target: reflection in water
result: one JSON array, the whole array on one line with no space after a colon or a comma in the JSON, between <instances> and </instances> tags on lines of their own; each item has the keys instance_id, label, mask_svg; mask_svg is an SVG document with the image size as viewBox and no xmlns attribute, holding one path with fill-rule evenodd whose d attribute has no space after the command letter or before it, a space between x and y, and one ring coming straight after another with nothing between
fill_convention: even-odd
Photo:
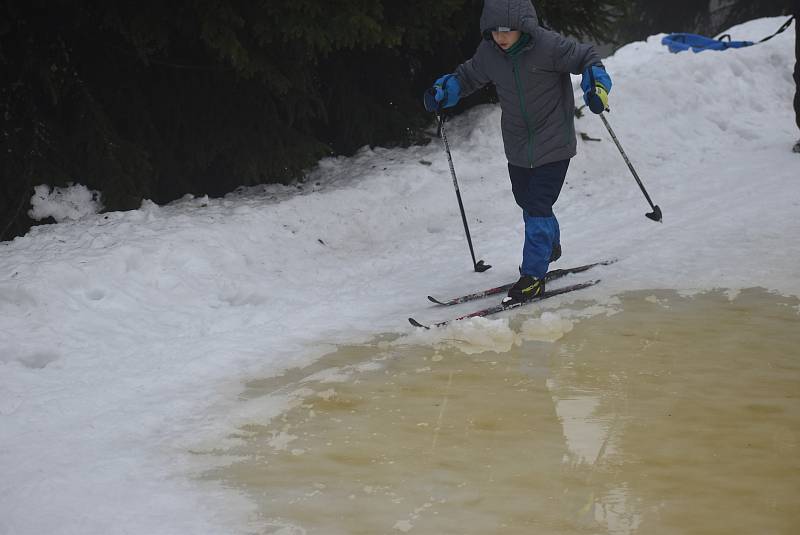
<instances>
[{"instance_id":1,"label":"reflection in water","mask_svg":"<svg viewBox=\"0 0 800 535\"><path fill-rule=\"evenodd\" d=\"M541 533L549 534L794 533L800 525L800 354L799 301L751 290L730 301L722 292L682 298L671 292L637 292L621 297L620 312L572 321L568 310L511 321L516 343L504 344L501 352L468 353L468 324L429 345L404 345L407 339L342 349L308 369L247 385L244 401L279 395L293 399L279 416L245 426L239 446L224 452L240 460L206 475L245 491L260 505L263 533L355 534L408 533L436 534ZM476 322L472 328L482 330L507 329L503 322Z\"/></svg>"}]
</instances>

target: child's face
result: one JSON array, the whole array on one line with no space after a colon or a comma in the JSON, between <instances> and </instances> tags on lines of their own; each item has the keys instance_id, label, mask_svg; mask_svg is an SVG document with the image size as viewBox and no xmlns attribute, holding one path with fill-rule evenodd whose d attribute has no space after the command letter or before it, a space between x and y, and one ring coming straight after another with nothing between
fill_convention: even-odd
<instances>
[{"instance_id":1,"label":"child's face","mask_svg":"<svg viewBox=\"0 0 800 535\"><path fill-rule=\"evenodd\" d=\"M517 42L521 36L521 31L517 30L513 30L509 31L492 31L492 36L497 45L504 50L507 50Z\"/></svg>"}]
</instances>

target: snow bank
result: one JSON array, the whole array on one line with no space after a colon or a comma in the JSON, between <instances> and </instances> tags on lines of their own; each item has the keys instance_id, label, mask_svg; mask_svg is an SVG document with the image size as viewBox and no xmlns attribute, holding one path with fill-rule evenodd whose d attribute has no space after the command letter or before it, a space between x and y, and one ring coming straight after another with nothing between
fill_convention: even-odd
<instances>
[{"instance_id":1,"label":"snow bank","mask_svg":"<svg viewBox=\"0 0 800 535\"><path fill-rule=\"evenodd\" d=\"M522 222L510 191L500 139L499 109L487 105L453 121L448 133L477 255L495 266L484 274L473 274L445 155L438 143L406 149L364 149L354 157L323 160L303 189L277 186L238 191L224 199L187 198L162 208L147 202L137 211L93 215L76 208L83 218L71 224L40 226L0 249L0 534L201 534L259 531L248 501L233 490L190 478L204 470L202 453L224 446L235 426L277 414L292 402L289 393L243 403L238 399L245 379L277 375L313 361L339 343L367 340L384 331L414 336L404 318L437 319L453 313L429 307L424 297L432 292L443 297L515 280L522 246ZM760 286L785 294L800 295L795 237L800 234L800 158L789 149L798 136L792 110L793 31L788 31L766 43L734 52L670 55L658 36L626 46L605 62L615 81L609 119L651 194L664 211L663 225L646 220L647 204L597 117L580 118L576 129L602 141L581 141L556 210L561 222L564 255L555 268L613 257L620 261L596 271L604 283L573 296L555 299L544 308L552 315L523 319L522 336L546 340L562 335L576 318L561 309L575 298L605 303L624 290L672 288L682 291ZM519 336L502 320L468 322L449 334L466 351L499 350ZM751 39L771 33L783 20L766 18L730 30L735 39ZM51 207L36 213L67 215Z\"/></svg>"},{"instance_id":2,"label":"snow bank","mask_svg":"<svg viewBox=\"0 0 800 535\"><path fill-rule=\"evenodd\" d=\"M103 208L98 191L90 190L84 185L74 185L64 188L56 187L52 188L47 184L35 186L33 195L30 202L32 207L28 213L31 218L38 221L52 216L58 223L67 220L78 220L88 215L100 212Z\"/></svg>"}]
</instances>

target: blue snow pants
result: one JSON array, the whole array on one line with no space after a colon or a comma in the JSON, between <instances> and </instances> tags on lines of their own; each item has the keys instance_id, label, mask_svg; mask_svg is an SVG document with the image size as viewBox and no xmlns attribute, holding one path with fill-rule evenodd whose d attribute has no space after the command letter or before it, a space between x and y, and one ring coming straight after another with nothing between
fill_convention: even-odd
<instances>
[{"instance_id":1,"label":"blue snow pants","mask_svg":"<svg viewBox=\"0 0 800 535\"><path fill-rule=\"evenodd\" d=\"M548 270L550 258L555 245L560 245L560 232L558 222L552 210L562 188L570 161L567 159L532 168L520 167L508 164L513 193L516 203L522 208L525 228L525 236L521 274L542 278Z\"/></svg>"}]
</instances>

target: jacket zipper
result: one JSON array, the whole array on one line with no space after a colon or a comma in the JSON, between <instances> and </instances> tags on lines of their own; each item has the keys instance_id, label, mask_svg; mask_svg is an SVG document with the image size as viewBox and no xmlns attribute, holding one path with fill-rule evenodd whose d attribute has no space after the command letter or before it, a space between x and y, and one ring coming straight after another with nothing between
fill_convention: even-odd
<instances>
[{"instance_id":1,"label":"jacket zipper","mask_svg":"<svg viewBox=\"0 0 800 535\"><path fill-rule=\"evenodd\" d=\"M525 122L528 135L528 141L527 145L528 151L528 164L530 168L533 168L533 133L524 100L524 94L519 73L518 62L516 57L512 57L512 68L514 75L518 93L522 115Z\"/></svg>"}]
</instances>

